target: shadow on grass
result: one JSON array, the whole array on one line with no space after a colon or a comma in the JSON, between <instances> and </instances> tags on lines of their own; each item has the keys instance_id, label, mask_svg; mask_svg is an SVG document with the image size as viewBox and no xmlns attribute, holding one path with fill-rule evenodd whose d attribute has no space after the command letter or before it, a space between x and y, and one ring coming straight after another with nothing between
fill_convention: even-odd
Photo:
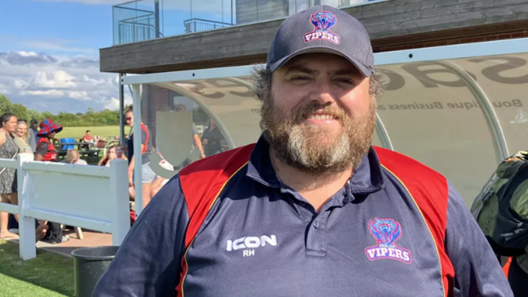
<instances>
[{"instance_id":1,"label":"shadow on grass","mask_svg":"<svg viewBox=\"0 0 528 297\"><path fill-rule=\"evenodd\" d=\"M0 273L25 282L68 296L74 296L74 281L73 258L66 257L52 253L47 251L37 250L37 257L27 261L23 261L19 256L19 245L15 243L0 240Z\"/></svg>"}]
</instances>

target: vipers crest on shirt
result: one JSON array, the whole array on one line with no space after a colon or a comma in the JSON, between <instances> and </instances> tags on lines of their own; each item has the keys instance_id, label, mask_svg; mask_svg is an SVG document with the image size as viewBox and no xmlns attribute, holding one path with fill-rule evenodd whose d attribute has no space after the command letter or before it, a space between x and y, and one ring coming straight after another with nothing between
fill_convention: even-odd
<instances>
[{"instance_id":1,"label":"vipers crest on shirt","mask_svg":"<svg viewBox=\"0 0 528 297\"><path fill-rule=\"evenodd\" d=\"M392 219L384 219L375 218L374 221L369 221L369 232L373 235L377 242L376 246L369 247L365 249L365 253L370 261L381 259L391 259L400 261L409 264L412 262L411 252L404 248L398 247L395 242L399 239L402 233L402 229L400 223L395 221Z\"/></svg>"},{"instance_id":2,"label":"vipers crest on shirt","mask_svg":"<svg viewBox=\"0 0 528 297\"><path fill-rule=\"evenodd\" d=\"M340 36L330 31L330 27L334 26L337 21L336 16L329 12L322 11L312 14L310 18L310 22L314 25L314 30L305 34L304 37L304 42L306 43L317 40L324 40L329 41L336 44L340 44Z\"/></svg>"}]
</instances>

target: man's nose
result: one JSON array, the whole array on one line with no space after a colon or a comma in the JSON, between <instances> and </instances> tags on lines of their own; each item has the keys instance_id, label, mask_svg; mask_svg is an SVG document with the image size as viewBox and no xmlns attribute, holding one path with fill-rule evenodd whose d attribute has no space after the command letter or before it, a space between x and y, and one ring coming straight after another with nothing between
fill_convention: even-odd
<instances>
[{"instance_id":1,"label":"man's nose","mask_svg":"<svg viewBox=\"0 0 528 297\"><path fill-rule=\"evenodd\" d=\"M312 87L313 88L312 90L311 99L320 103L323 105L329 105L335 103L335 97L332 93L332 88L331 83L329 80L325 79L321 79L315 81Z\"/></svg>"}]
</instances>

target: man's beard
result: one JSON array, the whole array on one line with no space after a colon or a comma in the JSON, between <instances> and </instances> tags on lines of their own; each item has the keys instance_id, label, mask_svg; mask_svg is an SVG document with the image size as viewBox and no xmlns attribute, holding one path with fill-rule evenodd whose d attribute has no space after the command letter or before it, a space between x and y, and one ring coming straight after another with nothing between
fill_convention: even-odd
<instances>
[{"instance_id":1,"label":"man's beard","mask_svg":"<svg viewBox=\"0 0 528 297\"><path fill-rule=\"evenodd\" d=\"M325 106L317 102L312 102L293 110L290 116L280 109L274 106L273 99L270 98L263 103L261 110L261 119L260 126L264 131L264 135L275 155L283 162L303 172L314 174L325 174L338 173L358 166L363 156L367 154L370 147L375 126L375 120L376 104L374 98L370 99L369 109L366 114L352 118L348 116L342 108ZM340 131L333 131L326 127L307 123L307 119L320 109L327 115L331 115L341 123Z\"/></svg>"}]
</instances>

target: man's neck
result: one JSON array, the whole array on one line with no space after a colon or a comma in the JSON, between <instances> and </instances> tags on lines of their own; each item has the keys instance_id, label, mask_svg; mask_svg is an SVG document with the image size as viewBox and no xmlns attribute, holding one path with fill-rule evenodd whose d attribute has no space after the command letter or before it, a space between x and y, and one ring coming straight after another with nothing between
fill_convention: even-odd
<instances>
[{"instance_id":1,"label":"man's neck","mask_svg":"<svg viewBox=\"0 0 528 297\"><path fill-rule=\"evenodd\" d=\"M304 172L286 164L276 157L272 149L270 152L270 157L272 165L277 175L282 182L301 194L318 212L326 202L348 182L352 174L352 169L341 172L335 173L322 174L318 173L316 174Z\"/></svg>"}]
</instances>

